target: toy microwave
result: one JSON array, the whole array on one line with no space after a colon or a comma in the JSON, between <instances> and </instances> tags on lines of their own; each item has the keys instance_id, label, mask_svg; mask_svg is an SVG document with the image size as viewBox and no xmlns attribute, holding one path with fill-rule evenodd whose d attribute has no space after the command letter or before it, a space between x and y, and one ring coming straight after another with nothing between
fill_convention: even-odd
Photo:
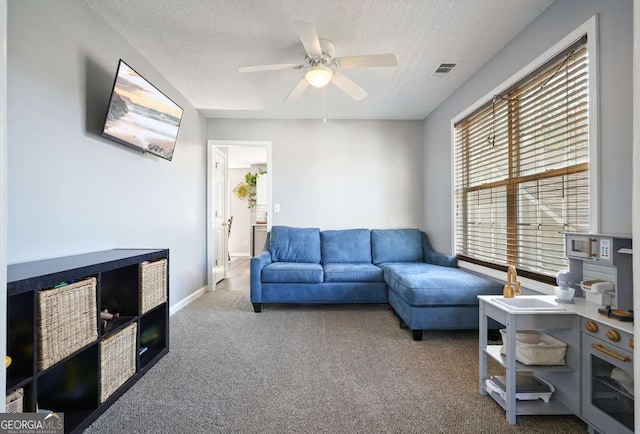
<instances>
[{"instance_id":1,"label":"toy microwave","mask_svg":"<svg viewBox=\"0 0 640 434\"><path fill-rule=\"evenodd\" d=\"M581 289L588 292L593 293L605 293L613 290L614 286L613 282L609 281L597 280L582 280L581 283Z\"/></svg>"}]
</instances>

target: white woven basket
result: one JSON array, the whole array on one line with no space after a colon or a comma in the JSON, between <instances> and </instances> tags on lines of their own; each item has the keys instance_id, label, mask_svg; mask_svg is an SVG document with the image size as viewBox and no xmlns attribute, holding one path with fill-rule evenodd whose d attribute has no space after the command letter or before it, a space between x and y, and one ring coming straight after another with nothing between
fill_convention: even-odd
<instances>
[{"instance_id":1,"label":"white woven basket","mask_svg":"<svg viewBox=\"0 0 640 434\"><path fill-rule=\"evenodd\" d=\"M565 357L567 344L545 333L534 331L525 330L516 332L516 360L526 365L565 365ZM500 350L501 354L506 354L507 349L506 340L506 331L502 328L500 332L502 336L503 345Z\"/></svg>"}]
</instances>

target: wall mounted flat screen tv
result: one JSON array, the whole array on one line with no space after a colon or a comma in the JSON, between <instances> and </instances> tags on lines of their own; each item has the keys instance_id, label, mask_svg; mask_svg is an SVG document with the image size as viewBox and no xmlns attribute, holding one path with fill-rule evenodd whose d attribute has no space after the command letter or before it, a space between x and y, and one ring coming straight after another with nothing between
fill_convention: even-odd
<instances>
[{"instance_id":1,"label":"wall mounted flat screen tv","mask_svg":"<svg viewBox=\"0 0 640 434\"><path fill-rule=\"evenodd\" d=\"M115 141L142 151L150 153L171 161L183 113L184 110L124 62L120 60L115 78L110 101L105 121L102 135Z\"/></svg>"}]
</instances>

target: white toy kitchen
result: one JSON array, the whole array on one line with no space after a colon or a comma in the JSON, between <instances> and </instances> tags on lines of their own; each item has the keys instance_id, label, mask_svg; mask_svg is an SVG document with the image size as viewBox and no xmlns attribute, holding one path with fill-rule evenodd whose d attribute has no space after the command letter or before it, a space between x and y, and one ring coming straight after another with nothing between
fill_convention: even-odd
<instances>
[{"instance_id":1,"label":"white toy kitchen","mask_svg":"<svg viewBox=\"0 0 640 434\"><path fill-rule=\"evenodd\" d=\"M558 274L557 296L537 295L526 295L509 298L501 296L479 296L480 312L479 384L481 395L489 395L505 409L508 423L516 425L517 415L554 414L574 414L587 422L590 433L610 434L617 433L629 434L634 432L633 347L633 323L632 248L631 237L614 235L566 233L565 238L569 269ZM487 319L493 319L506 326L502 333L503 345L491 345L487 340ZM504 375L487 376L487 364L490 357L504 368ZM566 289L576 297L566 297Z\"/></svg>"}]
</instances>

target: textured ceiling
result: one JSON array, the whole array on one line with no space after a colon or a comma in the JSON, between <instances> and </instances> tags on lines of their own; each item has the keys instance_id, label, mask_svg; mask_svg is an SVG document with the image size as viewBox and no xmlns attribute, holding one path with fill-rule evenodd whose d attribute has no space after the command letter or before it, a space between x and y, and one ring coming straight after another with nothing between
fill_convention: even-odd
<instances>
[{"instance_id":1,"label":"textured ceiling","mask_svg":"<svg viewBox=\"0 0 640 434\"><path fill-rule=\"evenodd\" d=\"M95 10L207 117L268 118L322 118L326 112L326 118L357 119L423 119L540 14L553 0L219 0L84 0ZM298 63L304 60L304 51L293 26L293 21L310 21L315 23L319 36L334 42L337 56L393 52L397 56L398 66L394 68L372 68L343 71L346 75L370 93L363 101L355 102L332 85L326 86L326 98L322 89L309 88L296 102L282 102L304 73L296 70L241 74L236 71L239 66L279 63ZM439 63L448 61L461 62L447 78L433 77L433 72Z\"/></svg>"}]
</instances>

